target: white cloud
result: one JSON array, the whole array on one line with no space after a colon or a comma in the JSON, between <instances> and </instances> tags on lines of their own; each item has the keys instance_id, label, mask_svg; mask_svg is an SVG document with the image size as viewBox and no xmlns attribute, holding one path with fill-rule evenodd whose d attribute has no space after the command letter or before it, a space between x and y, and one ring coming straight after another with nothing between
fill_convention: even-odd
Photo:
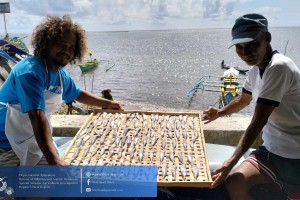
<instances>
[{"instance_id":1,"label":"white cloud","mask_svg":"<svg viewBox=\"0 0 300 200\"><path fill-rule=\"evenodd\" d=\"M66 13L69 13L75 21L80 23L88 30L109 30L140 29L183 28L204 28L208 26L219 27L226 27L233 22L235 18L246 12L255 12L272 14L279 11L278 5L269 4L273 7L264 7L258 6L262 4L260 0L58 0L10 0L12 14L8 14L8 25L10 30L20 31L25 30L29 32L48 14L53 14L61 16ZM268 2L274 2L271 0L265 0L264 6Z\"/></svg>"},{"instance_id":2,"label":"white cloud","mask_svg":"<svg viewBox=\"0 0 300 200\"><path fill-rule=\"evenodd\" d=\"M276 7L271 7L267 6L265 7L261 7L257 9L254 10L254 12L258 13L262 13L262 14L266 13L270 13L279 12L281 11L281 9Z\"/></svg>"}]
</instances>

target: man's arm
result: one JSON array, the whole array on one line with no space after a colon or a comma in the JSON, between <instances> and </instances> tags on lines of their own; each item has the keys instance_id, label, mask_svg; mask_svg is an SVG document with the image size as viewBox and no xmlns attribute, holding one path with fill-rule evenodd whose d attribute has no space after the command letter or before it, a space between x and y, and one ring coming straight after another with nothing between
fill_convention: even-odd
<instances>
[{"instance_id":1,"label":"man's arm","mask_svg":"<svg viewBox=\"0 0 300 200\"><path fill-rule=\"evenodd\" d=\"M66 165L67 163L61 159L60 158L56 151L56 149L53 143L52 137L50 129L47 118L46 119L44 111L40 110L33 110L28 112L28 113L33 129L36 140L47 161L49 165Z\"/></svg>"},{"instance_id":2,"label":"man's arm","mask_svg":"<svg viewBox=\"0 0 300 200\"><path fill-rule=\"evenodd\" d=\"M239 160L251 146L260 133L267 122L269 117L275 108L272 106L260 104L256 104L254 116L253 117L250 124L241 138L234 153L233 154L229 159L225 161L220 169L216 170L216 174L212 177L214 181L211 186L213 188L218 186L224 178L226 178L229 173L231 170Z\"/></svg>"},{"instance_id":3,"label":"man's arm","mask_svg":"<svg viewBox=\"0 0 300 200\"><path fill-rule=\"evenodd\" d=\"M80 94L76 100L81 103L83 103L89 105L95 106L104 107L111 109L121 110L122 109L120 104L116 102L111 101L103 98L98 97L94 95L93 94L83 90Z\"/></svg>"},{"instance_id":4,"label":"man's arm","mask_svg":"<svg viewBox=\"0 0 300 200\"><path fill-rule=\"evenodd\" d=\"M206 124L217 119L218 118L227 115L231 115L229 114L235 113L241 110L247 106L248 105L249 105L252 99L252 95L242 92L243 93L239 96L233 99L229 104L224 107L220 109L216 109L218 108L211 107L203 112L205 115L202 120L206 121L207 120Z\"/></svg>"}]
</instances>

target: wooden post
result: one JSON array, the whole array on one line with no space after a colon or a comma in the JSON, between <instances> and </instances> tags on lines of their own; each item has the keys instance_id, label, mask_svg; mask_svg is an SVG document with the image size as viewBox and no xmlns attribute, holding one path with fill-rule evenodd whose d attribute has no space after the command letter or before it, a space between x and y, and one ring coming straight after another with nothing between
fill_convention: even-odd
<instances>
[{"instance_id":1,"label":"wooden post","mask_svg":"<svg viewBox=\"0 0 300 200\"><path fill-rule=\"evenodd\" d=\"M6 40L10 38L7 38L8 36L6 24L5 13L10 13L10 6L9 2L1 2L0 5L0 13L3 13L4 21L5 31L5 35L6 33L5 38Z\"/></svg>"},{"instance_id":2,"label":"wooden post","mask_svg":"<svg viewBox=\"0 0 300 200\"><path fill-rule=\"evenodd\" d=\"M4 20L5 32L5 36L9 35L8 34L7 31L6 22L5 13L3 13Z\"/></svg>"}]
</instances>

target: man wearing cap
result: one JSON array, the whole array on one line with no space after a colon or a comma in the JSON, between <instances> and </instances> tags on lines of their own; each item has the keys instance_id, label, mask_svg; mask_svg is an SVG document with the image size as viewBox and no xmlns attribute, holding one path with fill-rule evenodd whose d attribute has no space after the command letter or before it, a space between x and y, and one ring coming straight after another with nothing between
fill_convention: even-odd
<instances>
[{"instance_id":1,"label":"man wearing cap","mask_svg":"<svg viewBox=\"0 0 300 200\"><path fill-rule=\"evenodd\" d=\"M252 187L259 184L272 183L273 187L284 191L289 195L291 194L295 196L300 195L300 102L300 73L298 68L293 61L289 58L272 49L271 44L271 35L268 31L268 21L264 16L257 14L248 14L240 17L236 20L232 30L232 40L229 47L235 46L237 55L251 67L247 78L244 84L242 94L224 108L219 109L211 107L203 112L204 114L203 120L208 123L220 117L228 115L241 110L247 106L252 101L256 102L254 114L250 124L241 138L233 155L223 163L222 167L216 171L212 178L214 181L211 186L213 188L217 187L224 179L231 199L251 199L249 192ZM249 149L262 130L263 144L257 149L240 165L232 170L232 169L245 152Z\"/></svg>"}]
</instances>

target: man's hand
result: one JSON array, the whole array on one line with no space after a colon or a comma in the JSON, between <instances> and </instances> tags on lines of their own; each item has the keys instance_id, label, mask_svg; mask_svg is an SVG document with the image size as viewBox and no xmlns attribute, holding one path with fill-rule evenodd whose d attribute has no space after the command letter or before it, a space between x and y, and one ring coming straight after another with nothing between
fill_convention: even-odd
<instances>
[{"instance_id":1,"label":"man's hand","mask_svg":"<svg viewBox=\"0 0 300 200\"><path fill-rule=\"evenodd\" d=\"M210 187L212 189L217 187L228 175L233 167L232 162L230 160L226 160L222 165L222 167L214 171L214 175L212 177L213 182Z\"/></svg>"},{"instance_id":2,"label":"man's hand","mask_svg":"<svg viewBox=\"0 0 300 200\"><path fill-rule=\"evenodd\" d=\"M123 110L120 104L116 102L111 101L109 105L108 104L108 109L117 110Z\"/></svg>"},{"instance_id":3,"label":"man's hand","mask_svg":"<svg viewBox=\"0 0 300 200\"><path fill-rule=\"evenodd\" d=\"M219 109L218 109L214 107L209 107L209 109L203 111L204 116L202 118L203 121L206 121L205 124L210 123L210 122L216 120L219 116L220 118L219 113Z\"/></svg>"}]
</instances>

